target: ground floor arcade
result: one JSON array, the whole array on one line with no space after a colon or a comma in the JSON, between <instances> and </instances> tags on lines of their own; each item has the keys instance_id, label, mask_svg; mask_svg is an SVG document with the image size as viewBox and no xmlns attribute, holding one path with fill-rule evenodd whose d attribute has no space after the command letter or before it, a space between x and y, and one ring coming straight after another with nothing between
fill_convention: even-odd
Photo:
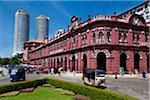
<instances>
[{"instance_id":1,"label":"ground floor arcade","mask_svg":"<svg viewBox=\"0 0 150 100\"><path fill-rule=\"evenodd\" d=\"M138 52L134 51L124 51L118 50L120 51L113 50L115 51L110 51L103 49L105 50L95 50L93 53L93 50L86 50L81 52L77 52L69 54L64 54L48 57L31 61L31 64L36 65L40 65L52 68L56 68L63 67L64 70L67 71L71 71L82 72L84 67L85 68L88 67L88 68L95 69L99 69L103 70L107 73L109 74L117 72L120 73L128 73L130 74L140 72L143 70L145 70L149 71L149 57L147 52L139 51Z\"/></svg>"}]
</instances>

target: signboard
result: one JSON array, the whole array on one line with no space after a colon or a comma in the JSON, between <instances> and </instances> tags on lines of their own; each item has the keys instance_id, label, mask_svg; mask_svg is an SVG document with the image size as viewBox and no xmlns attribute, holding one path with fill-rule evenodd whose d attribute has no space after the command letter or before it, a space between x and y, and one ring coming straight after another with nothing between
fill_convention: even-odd
<instances>
[{"instance_id":1,"label":"signboard","mask_svg":"<svg viewBox=\"0 0 150 100\"><path fill-rule=\"evenodd\" d=\"M53 51L49 53L50 55L58 53L63 52L63 49L59 49L54 51Z\"/></svg>"}]
</instances>

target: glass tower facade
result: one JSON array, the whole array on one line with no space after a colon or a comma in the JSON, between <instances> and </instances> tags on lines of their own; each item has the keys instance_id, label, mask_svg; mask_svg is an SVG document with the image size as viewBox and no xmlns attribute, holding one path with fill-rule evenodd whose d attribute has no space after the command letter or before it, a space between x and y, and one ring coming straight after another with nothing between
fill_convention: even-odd
<instances>
[{"instance_id":1,"label":"glass tower facade","mask_svg":"<svg viewBox=\"0 0 150 100\"><path fill-rule=\"evenodd\" d=\"M48 37L48 30L49 22L49 18L47 16L39 15L41 16L37 16L36 19L36 40L44 40L44 36L47 35Z\"/></svg>"},{"instance_id":2,"label":"glass tower facade","mask_svg":"<svg viewBox=\"0 0 150 100\"><path fill-rule=\"evenodd\" d=\"M17 11L15 15L15 20L14 35L14 44L13 55L16 55L18 53L23 53L24 51L24 43L29 40L29 16L27 12L24 10L21 9L17 10Z\"/></svg>"}]
</instances>

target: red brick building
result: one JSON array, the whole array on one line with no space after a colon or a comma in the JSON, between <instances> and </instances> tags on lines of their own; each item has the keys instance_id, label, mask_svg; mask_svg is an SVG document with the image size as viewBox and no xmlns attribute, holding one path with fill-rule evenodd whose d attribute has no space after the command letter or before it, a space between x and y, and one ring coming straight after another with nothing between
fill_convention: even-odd
<instances>
[{"instance_id":1,"label":"red brick building","mask_svg":"<svg viewBox=\"0 0 150 100\"><path fill-rule=\"evenodd\" d=\"M30 51L31 51L35 48L43 45L43 41L39 40L33 40L29 41L26 41L24 47L25 51L24 56L24 62L25 64L29 64L30 59L29 52Z\"/></svg>"},{"instance_id":2,"label":"red brick building","mask_svg":"<svg viewBox=\"0 0 150 100\"><path fill-rule=\"evenodd\" d=\"M88 21L83 22L74 15L71 20L72 24L73 25L69 26L67 32L60 32L53 38L48 41L47 37L40 46L33 48L35 49L30 49L31 47L27 46L29 42L25 43L25 55L26 60L25 61L32 65L41 65L47 67L54 68L63 67L66 71L70 70L71 71L82 72L83 68L87 67L93 69L102 69L108 73L112 73L117 70L119 72L121 69L129 73L135 73L135 70L140 71L143 69L149 70L149 33L149 28L146 24L144 18L138 15L134 14L135 15L129 15L124 19L119 19L116 15L112 16L107 16L105 15L101 16L97 15L91 19L90 15L87 20Z\"/></svg>"}]
</instances>

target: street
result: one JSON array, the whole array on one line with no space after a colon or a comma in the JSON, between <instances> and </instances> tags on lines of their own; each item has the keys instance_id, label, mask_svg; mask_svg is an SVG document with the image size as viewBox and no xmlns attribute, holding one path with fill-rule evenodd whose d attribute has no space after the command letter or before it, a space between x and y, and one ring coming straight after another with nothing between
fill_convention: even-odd
<instances>
[{"instance_id":1,"label":"street","mask_svg":"<svg viewBox=\"0 0 150 100\"><path fill-rule=\"evenodd\" d=\"M120 93L121 94L128 96L132 96L140 99L141 100L148 100L149 94L148 95L149 89L149 80L143 81L145 80L141 80L134 78L119 78L121 79L108 78L107 76L106 81L106 86L107 86L106 90L107 90ZM35 74L27 74L27 80L35 79L39 78L50 77L66 81L73 82L81 84L83 84L82 77L77 75L75 76L71 74L67 75L68 74L64 74L60 76L56 75L44 74L39 75ZM0 84L6 84L10 83L10 81L8 77L4 79L0 79Z\"/></svg>"},{"instance_id":2,"label":"street","mask_svg":"<svg viewBox=\"0 0 150 100\"><path fill-rule=\"evenodd\" d=\"M149 98L149 80L143 81L145 80L133 79L106 79L106 83L107 89L108 90L120 93L124 95L131 96L133 96L140 99L141 100L148 100Z\"/></svg>"},{"instance_id":3,"label":"street","mask_svg":"<svg viewBox=\"0 0 150 100\"><path fill-rule=\"evenodd\" d=\"M11 83L10 80L9 76L5 77L7 76L4 77L0 76L0 85L7 84ZM29 80L41 78L43 77L41 75L33 74L26 74L26 80Z\"/></svg>"}]
</instances>

